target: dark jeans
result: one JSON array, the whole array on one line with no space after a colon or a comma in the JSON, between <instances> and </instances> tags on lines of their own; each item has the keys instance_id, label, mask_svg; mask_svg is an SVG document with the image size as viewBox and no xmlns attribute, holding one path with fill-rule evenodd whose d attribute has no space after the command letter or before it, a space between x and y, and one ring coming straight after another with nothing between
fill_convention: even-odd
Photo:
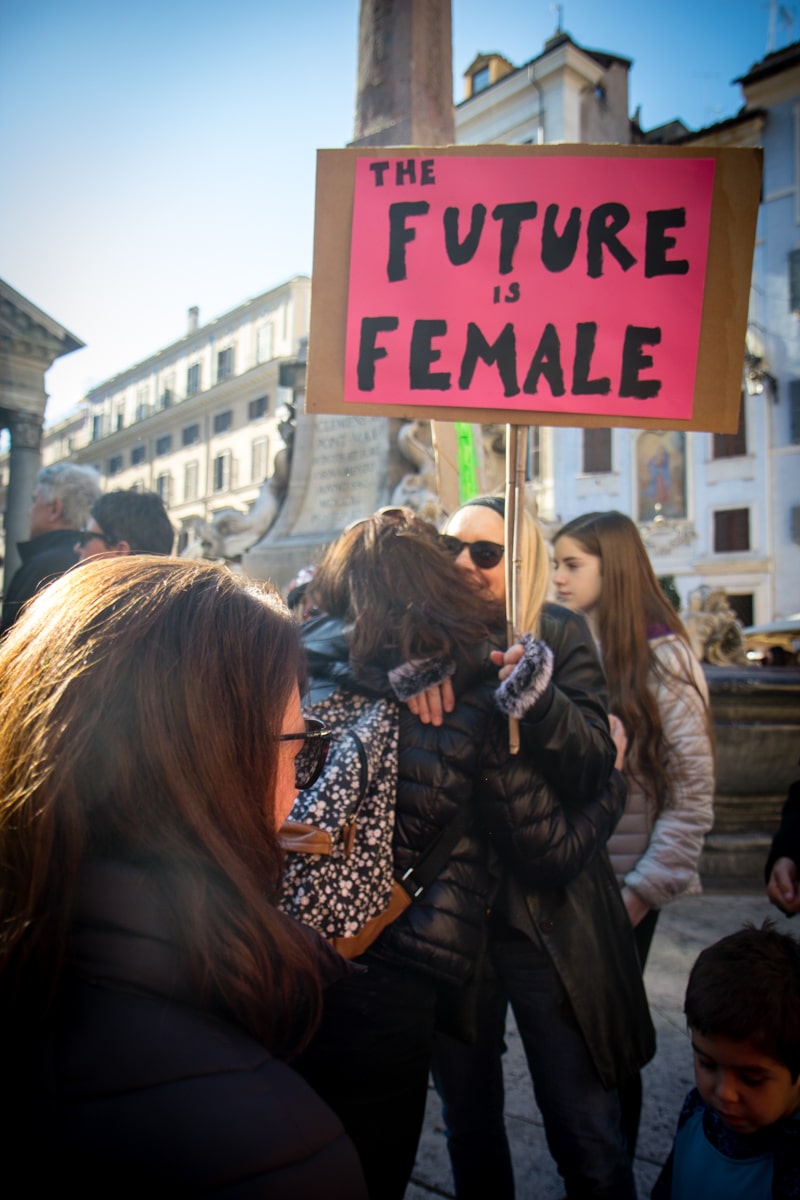
<instances>
[{"instance_id":1,"label":"dark jeans","mask_svg":"<svg viewBox=\"0 0 800 1200\"><path fill-rule=\"evenodd\" d=\"M619 1087L619 1093L627 1144L631 1158L635 1155L642 1109L642 1088L641 1075L637 1073ZM634 929L634 936L641 967L643 973L654 934L660 910L654 909L649 911L643 919Z\"/></svg>"},{"instance_id":2,"label":"dark jeans","mask_svg":"<svg viewBox=\"0 0 800 1200\"><path fill-rule=\"evenodd\" d=\"M480 1044L470 1047L446 1038L435 1039L434 1076L442 1101L458 1200L491 1195L493 1200L513 1200L514 1189L502 1112L503 1095L501 1065L502 1038L507 1002L511 1003L526 1054L537 1104L543 1119L548 1146L565 1183L567 1196L576 1200L635 1200L636 1195L630 1158L626 1150L618 1093L603 1087L582 1036L574 1020L569 1001L546 953L523 936L508 930L508 936L494 937L490 952L498 979L487 982Z\"/></svg>"},{"instance_id":3,"label":"dark jeans","mask_svg":"<svg viewBox=\"0 0 800 1200\"><path fill-rule=\"evenodd\" d=\"M402 1200L412 1171L423 1121L433 1035L436 992L435 982L410 968L398 968L369 952L357 961L369 967L366 972L351 975L326 989L323 1021L309 1048L292 1064L337 1114L359 1152L371 1200Z\"/></svg>"}]
</instances>

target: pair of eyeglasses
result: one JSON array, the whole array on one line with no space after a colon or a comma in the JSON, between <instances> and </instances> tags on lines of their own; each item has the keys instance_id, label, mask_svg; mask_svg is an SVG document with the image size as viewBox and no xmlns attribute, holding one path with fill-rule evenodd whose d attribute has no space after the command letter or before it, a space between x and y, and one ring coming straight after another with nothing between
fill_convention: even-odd
<instances>
[{"instance_id":1,"label":"pair of eyeglasses","mask_svg":"<svg viewBox=\"0 0 800 1200\"><path fill-rule=\"evenodd\" d=\"M324 767L330 746L331 732L322 721L316 718L305 717L305 731L301 733L285 734L279 735L278 741L293 741L302 740L303 744L294 761L295 785L300 791L309 788L318 780Z\"/></svg>"},{"instance_id":2,"label":"pair of eyeglasses","mask_svg":"<svg viewBox=\"0 0 800 1200\"><path fill-rule=\"evenodd\" d=\"M116 540L103 532L84 529L78 532L76 540L83 548L92 540L101 540L107 546L112 546L116 544Z\"/></svg>"},{"instance_id":3,"label":"pair of eyeglasses","mask_svg":"<svg viewBox=\"0 0 800 1200\"><path fill-rule=\"evenodd\" d=\"M445 549L456 557L466 548L470 558L475 567L482 570L486 570L496 567L503 558L505 547L501 544L485 540L478 540L474 542L466 542L451 535L445 534L439 536Z\"/></svg>"}]
</instances>

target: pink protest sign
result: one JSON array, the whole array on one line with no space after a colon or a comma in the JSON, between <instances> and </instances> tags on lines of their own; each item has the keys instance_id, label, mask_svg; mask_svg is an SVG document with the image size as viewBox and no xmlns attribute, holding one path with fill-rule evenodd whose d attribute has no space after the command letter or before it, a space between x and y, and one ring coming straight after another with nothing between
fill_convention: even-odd
<instances>
[{"instance_id":1,"label":"pink protest sign","mask_svg":"<svg viewBox=\"0 0 800 1200\"><path fill-rule=\"evenodd\" d=\"M346 329L343 399L345 403L447 409L496 409L522 413L585 414L671 421L692 420L715 173L714 157L677 158L580 156L485 157L445 154L423 158L381 156L356 159Z\"/></svg>"}]
</instances>

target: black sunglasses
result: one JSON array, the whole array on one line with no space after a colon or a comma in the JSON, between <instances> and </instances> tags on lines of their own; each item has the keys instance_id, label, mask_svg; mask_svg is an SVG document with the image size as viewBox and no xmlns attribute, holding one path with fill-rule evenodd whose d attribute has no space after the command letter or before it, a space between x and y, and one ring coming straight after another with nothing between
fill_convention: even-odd
<instances>
[{"instance_id":1,"label":"black sunglasses","mask_svg":"<svg viewBox=\"0 0 800 1200\"><path fill-rule=\"evenodd\" d=\"M296 786L300 791L311 787L320 776L324 767L330 746L331 732L320 719L310 717L305 717L305 732L279 735L278 741L287 741L302 740L303 744L295 759L294 765Z\"/></svg>"},{"instance_id":2,"label":"black sunglasses","mask_svg":"<svg viewBox=\"0 0 800 1200\"><path fill-rule=\"evenodd\" d=\"M486 570L496 567L503 558L505 547L501 544L485 540L480 540L473 542L466 542L451 535L443 534L439 536L445 549L456 557L466 548L475 567L482 570Z\"/></svg>"},{"instance_id":3,"label":"black sunglasses","mask_svg":"<svg viewBox=\"0 0 800 1200\"><path fill-rule=\"evenodd\" d=\"M77 533L76 542L84 548L89 542L96 539L101 541L109 547L116 544L117 540L102 532L83 529Z\"/></svg>"}]
</instances>

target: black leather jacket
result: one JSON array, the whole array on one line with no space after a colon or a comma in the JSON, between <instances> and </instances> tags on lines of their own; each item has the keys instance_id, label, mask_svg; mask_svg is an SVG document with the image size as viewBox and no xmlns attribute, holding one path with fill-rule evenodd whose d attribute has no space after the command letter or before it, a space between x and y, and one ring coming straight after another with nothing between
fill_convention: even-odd
<instances>
[{"instance_id":1,"label":"black leather jacket","mask_svg":"<svg viewBox=\"0 0 800 1200\"><path fill-rule=\"evenodd\" d=\"M478 954L487 908L499 889L503 871L517 870L530 888L563 885L575 878L602 848L622 812L625 785L616 773L609 785L615 754L607 723L605 683L590 634L582 618L558 606L546 606L540 634L554 652L553 678L521 722L522 744L520 755L508 755L507 720L494 706L498 669L489 661L490 644L478 647L469 661L460 663L452 679L458 703L439 728L423 724L402 705L400 718L399 781L394 839L395 872L399 878L466 804L472 808L468 828L440 875L400 918L381 935L373 949L386 958L428 972L444 982L460 984L470 977ZM386 663L355 673L348 664L347 631L337 618L321 617L301 627L309 665L311 699L319 699L336 686L372 695L393 695Z\"/></svg>"}]
</instances>

